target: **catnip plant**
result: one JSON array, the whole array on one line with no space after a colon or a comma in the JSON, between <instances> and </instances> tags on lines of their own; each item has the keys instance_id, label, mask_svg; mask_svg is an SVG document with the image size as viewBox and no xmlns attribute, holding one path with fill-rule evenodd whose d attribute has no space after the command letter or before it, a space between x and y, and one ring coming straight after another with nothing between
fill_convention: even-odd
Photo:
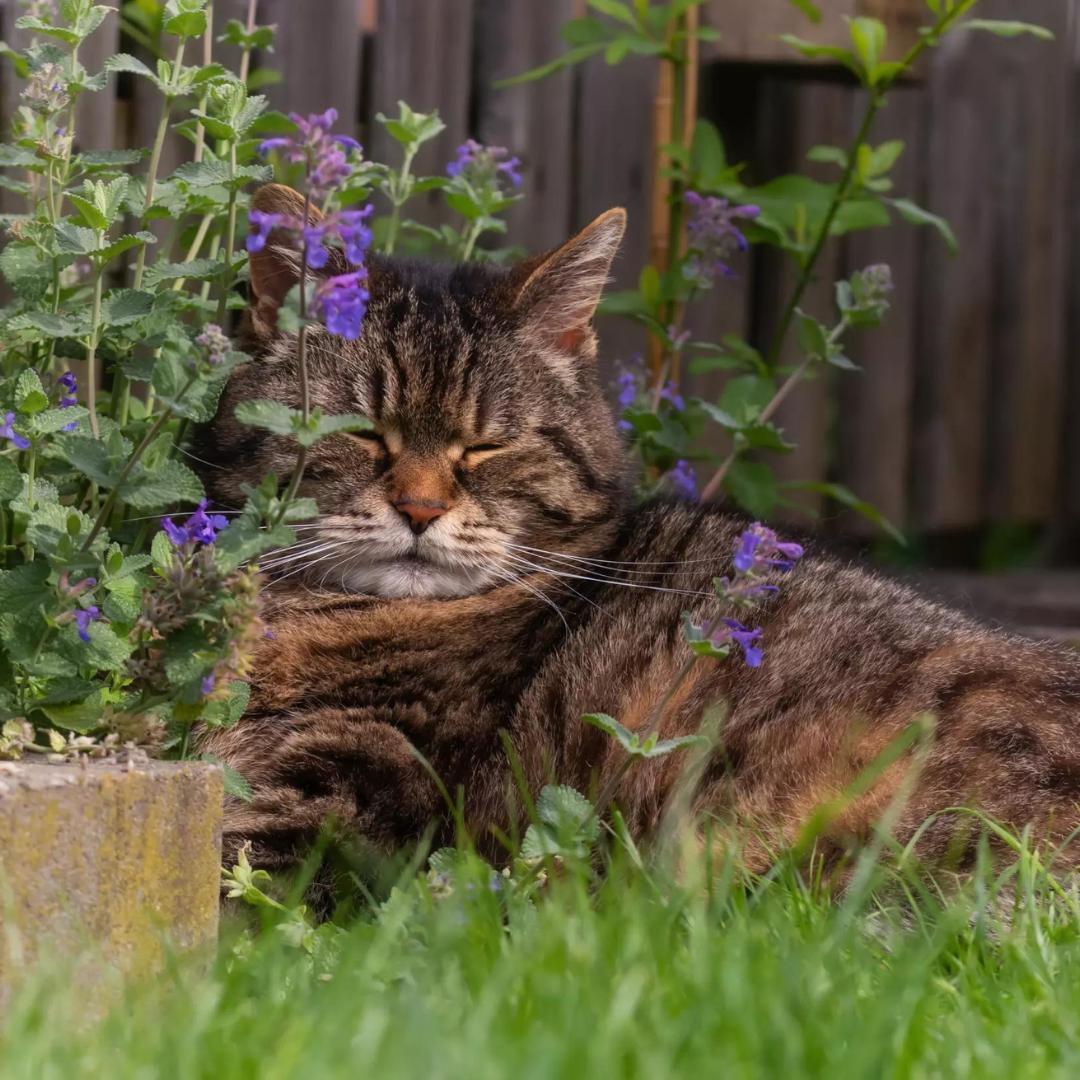
<instances>
[{"instance_id":1,"label":"catnip plant","mask_svg":"<svg viewBox=\"0 0 1080 1080\"><path fill-rule=\"evenodd\" d=\"M650 58L660 67L669 105L656 132L660 165L653 180L661 197L654 200L654 257L639 273L637 289L607 296L600 311L638 321L647 333L646 355L625 361L616 389L623 430L641 465L643 494L661 491L712 499L722 493L753 516L768 516L785 496L768 462L770 455L794 449L775 420L777 409L803 379L830 369L853 370L842 346L850 329L876 326L885 315L890 285L886 269L873 267L836 286L837 321L801 307L829 241L856 231L886 227L895 219L936 229L952 250L956 241L946 221L894 192L890 173L905 149L901 140L872 143L873 125L892 87L950 34L976 31L1012 37L1022 33L1049 36L1045 30L1027 23L973 18L979 0L926 0L926 24L919 28L916 43L898 60L888 60L886 25L871 16L849 19L849 43L818 46L789 34L782 39L804 56L843 65L859 82L866 102L850 147L815 146L809 159L835 167L839 178L826 183L798 174L777 177L757 187L745 183L742 165L729 161L721 132L704 117L686 118L686 101L694 100L698 45L720 35L699 22L701 0L586 0L587 13L562 26L565 53L507 83L535 80L601 55L610 65ZM732 334L719 342L694 340L685 328L687 314L741 269L742 256L752 246L774 247L795 265L795 283L768 341L749 341ZM804 485L865 515L902 540L880 513L839 484ZM683 374L731 372L718 401L707 401L687 394ZM803 358L789 371L781 361L793 329ZM818 23L822 15L813 0L789 0L802 16ZM710 450L704 433L719 428L727 451Z\"/></svg>"},{"instance_id":2,"label":"catnip plant","mask_svg":"<svg viewBox=\"0 0 1080 1080\"><path fill-rule=\"evenodd\" d=\"M246 706L250 658L265 630L258 617L259 560L295 542L292 524L316 514L315 503L298 497L307 451L319 438L368 426L361 416L327 416L311 406L306 387L306 345L316 323L347 339L359 335L367 303L365 255L403 244L457 258L502 258L482 240L506 232L500 215L518 196L523 179L510 152L471 141L458 148L442 176L415 177L411 166L419 147L445 130L436 112L419 113L400 102L398 117L379 119L403 150L397 168L365 160L355 139L335 132L336 113L283 116L252 90L268 76L250 69L252 49L273 50L273 28L257 24L257 0L250 0L246 24L231 20L216 38L207 0L167 0L151 19L143 8L124 7L124 31L158 59L152 65L126 52L110 57L98 73L80 63L81 47L116 10L87 0L27 4L17 23L31 38L25 50L5 54L24 83L9 142L0 146L3 186L24 204L6 217L0 268L7 290L0 323L0 757L88 755L135 743L167 756L187 756L193 725L234 724ZM297 465L283 482L270 475L237 507L210 507L196 473L184 462L190 425L212 418L229 373L249 359L229 341L250 256L272 241L295 247L304 272L280 312L282 324L295 333L302 376L300 409L271 402L246 402L240 420L296 439ZM145 80L159 97L159 117L151 147L129 150L82 148L75 125L78 98L104 89L109 72ZM277 175L303 192L305 214L277 216L251 209L249 191ZM407 217L409 200L438 189L457 225L432 230ZM190 159L163 175L163 147L171 130L191 144ZM212 58L214 40L240 47L239 72L230 71ZM323 271L333 256L348 268L312 283L306 270ZM244 795L243 778L228 773L229 790Z\"/></svg>"}]
</instances>

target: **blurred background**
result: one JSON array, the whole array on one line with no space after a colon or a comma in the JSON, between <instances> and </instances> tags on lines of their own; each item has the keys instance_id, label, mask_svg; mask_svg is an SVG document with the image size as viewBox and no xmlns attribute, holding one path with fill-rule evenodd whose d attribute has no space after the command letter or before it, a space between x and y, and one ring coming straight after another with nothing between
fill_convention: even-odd
<instances>
[{"instance_id":1,"label":"blurred background","mask_svg":"<svg viewBox=\"0 0 1080 1080\"><path fill-rule=\"evenodd\" d=\"M935 231L904 226L833 240L805 306L824 318L831 312L833 281L873 262L890 263L897 285L885 327L863 334L850 351L861 372L835 372L798 390L780 418L799 450L775 464L784 479L840 481L877 506L911 538L905 548L877 536L866 521L830 506L808 505L825 531L896 565L993 571L1080 565L1080 370L1071 356L1080 331L1076 278L1080 263L1080 50L1077 27L1080 0L981 0L979 16L1036 21L1054 32L1053 42L957 33L924 64L917 77L893 91L871 140L902 139L907 147L895 171L896 191L950 220L961 249L953 258ZM495 84L561 53L560 24L583 13L584 0L258 0L257 22L277 24L277 50L255 55L254 76L278 108L308 113L334 106L374 159L394 158L395 148L373 118L403 99L418 110L438 109L449 130L421 153L418 172L442 172L465 137L507 146L524 160L526 199L512 210L509 241L534 250L550 247L611 205L627 207L631 229L616 271L621 284L630 286L647 260L657 66L648 57L608 67L601 57L538 82L500 89ZM745 161L751 183L796 169L829 181L836 172L805 160L811 146L850 142L862 94L841 70L804 60L777 39L785 30L826 42L846 39L843 16L873 15L887 22L895 51L907 45L926 14L926 0L818 0L826 19L812 27L787 0L716 0L702 8L702 20L725 35L702 49L698 111L720 127L731 161ZM790 281L770 255L753 253L738 264L738 279L717 286L695 330L714 336L736 330L757 342L766 337ZM1016 622L1080 625L1080 574L1059 573L979 584L965 574L940 580ZM81 102L80 132L97 146L147 145L158 118L158 105L142 97L146 82L122 78ZM140 16L153 2L117 3L127 17L106 22L81 58L92 71L118 49L152 56L155 45ZM600 327L607 373L645 345L637 326L608 319ZM250 0L214 0L215 23L248 18ZM14 0L2 0L0 35L16 42ZM710 375L688 384L689 392L715 398L722 376ZM4 126L15 96L8 70L0 88Z\"/></svg>"}]
</instances>

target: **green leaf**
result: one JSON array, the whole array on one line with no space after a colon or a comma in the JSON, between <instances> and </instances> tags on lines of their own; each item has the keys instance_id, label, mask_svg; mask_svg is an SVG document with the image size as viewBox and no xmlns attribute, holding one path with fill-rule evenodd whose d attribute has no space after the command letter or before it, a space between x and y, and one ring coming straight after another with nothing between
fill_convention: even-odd
<instances>
[{"instance_id":1,"label":"green leaf","mask_svg":"<svg viewBox=\"0 0 1080 1080\"><path fill-rule=\"evenodd\" d=\"M186 262L176 263L164 261L157 262L148 268L144 276L144 283L151 288L166 280L185 279L201 281L212 280L221 273L224 263L220 259L203 258Z\"/></svg>"},{"instance_id":2,"label":"green leaf","mask_svg":"<svg viewBox=\"0 0 1080 1080\"><path fill-rule=\"evenodd\" d=\"M80 702L69 704L41 705L38 706L55 726L78 734L87 734L101 726L104 710L101 691L98 691Z\"/></svg>"},{"instance_id":3,"label":"green leaf","mask_svg":"<svg viewBox=\"0 0 1080 1080\"><path fill-rule=\"evenodd\" d=\"M373 426L368 418L355 414L342 414L330 416L323 416L317 408L312 414L312 427L308 430L302 430L297 433L297 440L303 446L310 446L324 438L334 434L370 430Z\"/></svg>"},{"instance_id":4,"label":"green leaf","mask_svg":"<svg viewBox=\"0 0 1080 1080\"><path fill-rule=\"evenodd\" d=\"M965 29L989 32L997 36L1007 38L1013 38L1023 35L1032 35L1042 40L1053 41L1055 36L1048 28L1035 24L1020 21L987 19L972 19L961 23L957 26L958 30Z\"/></svg>"},{"instance_id":5,"label":"green leaf","mask_svg":"<svg viewBox=\"0 0 1080 1080\"><path fill-rule=\"evenodd\" d=\"M291 408L279 402L261 399L242 402L236 408L234 414L237 420L244 424L266 430L279 435L290 435L295 433L294 418L301 418L300 410Z\"/></svg>"},{"instance_id":6,"label":"green leaf","mask_svg":"<svg viewBox=\"0 0 1080 1080\"><path fill-rule=\"evenodd\" d=\"M591 804L582 794L567 786L549 786L543 788L536 803L538 821L530 825L522 844L521 854L524 859L530 860L552 855L567 855L579 858L586 858L599 837L600 824Z\"/></svg>"},{"instance_id":7,"label":"green leaf","mask_svg":"<svg viewBox=\"0 0 1080 1080\"><path fill-rule=\"evenodd\" d=\"M123 72L132 74L148 79L157 85L159 89L162 89L161 83L156 74L140 60L128 53L119 53L109 57L105 62L104 69L108 72Z\"/></svg>"},{"instance_id":8,"label":"green leaf","mask_svg":"<svg viewBox=\"0 0 1080 1080\"><path fill-rule=\"evenodd\" d=\"M823 360L827 358L831 352L827 329L818 320L803 312L799 311L796 331L797 341L804 354Z\"/></svg>"},{"instance_id":9,"label":"green leaf","mask_svg":"<svg viewBox=\"0 0 1080 1080\"><path fill-rule=\"evenodd\" d=\"M197 475L189 468L176 460L167 460L152 467L145 466L140 463L119 489L122 498L131 507L137 509L159 509L178 502L197 503L205 494L202 484Z\"/></svg>"},{"instance_id":10,"label":"green leaf","mask_svg":"<svg viewBox=\"0 0 1080 1080\"><path fill-rule=\"evenodd\" d=\"M730 379L725 386L718 403L720 410L732 417L739 426L754 422L772 399L775 393L775 384L771 378L755 375L745 375Z\"/></svg>"},{"instance_id":11,"label":"green leaf","mask_svg":"<svg viewBox=\"0 0 1080 1080\"><path fill-rule=\"evenodd\" d=\"M43 311L29 311L21 314L9 321L8 328L14 330L32 328L48 338L70 338L81 337L89 331L89 320L86 315L76 314L59 314Z\"/></svg>"},{"instance_id":12,"label":"green leaf","mask_svg":"<svg viewBox=\"0 0 1080 1080\"><path fill-rule=\"evenodd\" d=\"M822 18L820 8L811 0L787 0L791 5L797 9L813 23L820 23Z\"/></svg>"},{"instance_id":13,"label":"green leaf","mask_svg":"<svg viewBox=\"0 0 1080 1080\"><path fill-rule=\"evenodd\" d=\"M858 72L858 65L856 57L848 50L838 46L819 45L805 40L791 34L781 34L779 40L795 49L803 55L811 59L828 59L839 63L853 71Z\"/></svg>"},{"instance_id":14,"label":"green leaf","mask_svg":"<svg viewBox=\"0 0 1080 1080\"><path fill-rule=\"evenodd\" d=\"M0 456L0 502L7 503L16 498L22 492L22 475L14 461L10 457Z\"/></svg>"},{"instance_id":15,"label":"green leaf","mask_svg":"<svg viewBox=\"0 0 1080 1080\"><path fill-rule=\"evenodd\" d=\"M846 486L834 483L818 482L789 482L784 484L785 489L806 491L823 495L851 509L876 525L901 545L906 545L907 541L903 534L872 504L860 498Z\"/></svg>"},{"instance_id":16,"label":"green leaf","mask_svg":"<svg viewBox=\"0 0 1080 1080\"><path fill-rule=\"evenodd\" d=\"M879 64L885 49L887 33L885 25L881 20L870 17L857 17L850 20L849 26L851 38L863 69L867 83L873 87L879 80Z\"/></svg>"},{"instance_id":17,"label":"green leaf","mask_svg":"<svg viewBox=\"0 0 1080 1080\"><path fill-rule=\"evenodd\" d=\"M148 291L131 289L122 289L111 292L105 299L102 306L102 322L108 326L118 326L129 325L150 314L154 300L154 294Z\"/></svg>"},{"instance_id":18,"label":"green leaf","mask_svg":"<svg viewBox=\"0 0 1080 1080\"><path fill-rule=\"evenodd\" d=\"M766 464L739 459L733 463L724 481L724 488L738 504L755 518L767 518L777 502L777 487L775 477L771 469Z\"/></svg>"},{"instance_id":19,"label":"green leaf","mask_svg":"<svg viewBox=\"0 0 1080 1080\"><path fill-rule=\"evenodd\" d=\"M937 230L946 244L951 254L957 254L959 249L955 234L947 220L922 208L910 200L902 198L892 198L885 200L888 204L895 208L904 220L913 224L932 227Z\"/></svg>"},{"instance_id":20,"label":"green leaf","mask_svg":"<svg viewBox=\"0 0 1080 1080\"><path fill-rule=\"evenodd\" d=\"M48 409L32 417L28 425L29 429L36 434L52 434L72 424L77 424L89 416L88 410L81 405L75 405L62 409Z\"/></svg>"}]
</instances>

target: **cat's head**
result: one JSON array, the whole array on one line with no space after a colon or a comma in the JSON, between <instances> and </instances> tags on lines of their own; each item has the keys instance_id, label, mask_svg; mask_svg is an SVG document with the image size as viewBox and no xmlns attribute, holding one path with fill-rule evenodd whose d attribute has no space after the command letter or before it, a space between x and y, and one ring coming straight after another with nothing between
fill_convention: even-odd
<instances>
[{"instance_id":1,"label":"cat's head","mask_svg":"<svg viewBox=\"0 0 1080 1080\"><path fill-rule=\"evenodd\" d=\"M318 328L308 338L311 404L329 414L362 413L374 423L372 432L332 435L310 449L301 491L318 501L319 521L301 529L301 543L281 570L313 586L392 597L449 597L475 593L525 573L540 551L580 554L598 551L612 537L626 498L626 457L596 373L596 343L591 323L626 223L624 210L608 211L556 250L509 268L475 263L448 267L374 256L369 260L370 303L359 340L347 341ZM251 348L257 358L233 374L214 421L201 429L195 446L211 496L221 506L240 506L242 483L256 483L269 471L286 481L295 465L296 448L291 439L241 425L233 416L239 401L270 398L298 408L300 400L295 337L277 329L276 310L297 279L298 258L274 233L263 250L251 255ZM268 184L253 197L257 209L302 216L302 199L290 189ZM332 261L321 273L345 272Z\"/></svg>"}]
</instances>

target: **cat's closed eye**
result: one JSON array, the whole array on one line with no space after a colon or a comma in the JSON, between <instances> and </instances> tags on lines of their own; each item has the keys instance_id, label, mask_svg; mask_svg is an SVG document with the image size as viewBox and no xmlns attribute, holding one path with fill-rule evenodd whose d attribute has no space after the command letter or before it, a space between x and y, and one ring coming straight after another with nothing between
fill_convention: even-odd
<instances>
[{"instance_id":1,"label":"cat's closed eye","mask_svg":"<svg viewBox=\"0 0 1080 1080\"><path fill-rule=\"evenodd\" d=\"M477 465L488 458L506 449L506 444L493 442L468 445L463 449L461 457L462 463L468 467Z\"/></svg>"}]
</instances>

